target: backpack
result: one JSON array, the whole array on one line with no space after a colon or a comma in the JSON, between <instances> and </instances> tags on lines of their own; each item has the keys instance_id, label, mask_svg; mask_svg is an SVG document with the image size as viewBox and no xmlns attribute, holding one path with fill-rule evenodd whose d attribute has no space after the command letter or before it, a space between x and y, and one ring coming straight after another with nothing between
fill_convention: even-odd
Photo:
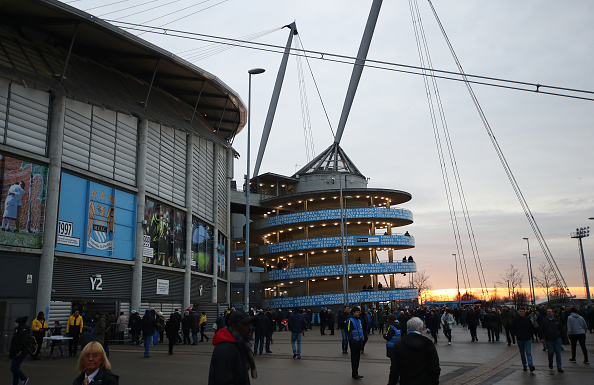
<instances>
[{"instance_id":1,"label":"backpack","mask_svg":"<svg viewBox=\"0 0 594 385\"><path fill-rule=\"evenodd\" d=\"M37 341L34 336L30 335L30 334L27 330L27 352L34 356L38 349L38 346Z\"/></svg>"}]
</instances>

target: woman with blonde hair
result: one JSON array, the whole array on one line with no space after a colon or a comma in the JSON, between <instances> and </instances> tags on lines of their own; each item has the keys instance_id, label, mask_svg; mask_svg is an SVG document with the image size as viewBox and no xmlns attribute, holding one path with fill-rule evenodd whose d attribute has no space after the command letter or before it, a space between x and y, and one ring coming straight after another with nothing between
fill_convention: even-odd
<instances>
[{"instance_id":1,"label":"woman with blonde hair","mask_svg":"<svg viewBox=\"0 0 594 385\"><path fill-rule=\"evenodd\" d=\"M96 341L92 341L85 346L79 357L77 369L81 374L74 380L73 385L92 385L96 384L109 385L119 385L119 377L110 371L111 365L101 344Z\"/></svg>"}]
</instances>

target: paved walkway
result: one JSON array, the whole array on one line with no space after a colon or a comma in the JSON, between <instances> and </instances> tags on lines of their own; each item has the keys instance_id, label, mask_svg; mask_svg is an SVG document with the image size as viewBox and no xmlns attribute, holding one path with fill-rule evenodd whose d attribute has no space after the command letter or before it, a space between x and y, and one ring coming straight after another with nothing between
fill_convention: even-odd
<instances>
[{"instance_id":1,"label":"paved walkway","mask_svg":"<svg viewBox=\"0 0 594 385\"><path fill-rule=\"evenodd\" d=\"M439 342L437 346L442 370L440 380L441 384L479 384L483 385L498 384L571 384L586 385L594 382L594 365L584 365L582 356L578 346L577 364L569 363L569 346L565 346L565 350L562 354L565 372L560 374L547 368L547 356L540 344L533 344L533 354L536 371L532 374L523 371L516 344L509 347L504 341L493 343L486 342L486 329L478 329L479 343L471 343L468 331L456 326L453 330L453 344L448 346L443 334L438 335ZM360 373L365 378L360 382L350 379L350 356L341 354L340 334L321 336L318 329L307 332L303 339L302 360L293 360L289 332L274 333L275 343L271 346L274 354L256 357L258 376L251 384L309 385L343 383L354 383L372 385L385 385L388 379L389 361L385 356L385 343L379 334L371 335L360 365ZM160 344L151 348L151 358L143 359L143 348L127 345L111 345L111 356L112 370L120 376L120 385L206 384L212 347L211 343L201 343L197 346L177 345L174 349L174 355L167 355L167 344ZM22 366L23 371L31 378L29 385L70 385L76 376L76 360L71 358L47 359L47 353L42 353L43 360L37 361L26 360ZM0 355L0 385L9 384L11 380L8 357ZM594 359L594 334L587 334L588 354Z\"/></svg>"}]
</instances>

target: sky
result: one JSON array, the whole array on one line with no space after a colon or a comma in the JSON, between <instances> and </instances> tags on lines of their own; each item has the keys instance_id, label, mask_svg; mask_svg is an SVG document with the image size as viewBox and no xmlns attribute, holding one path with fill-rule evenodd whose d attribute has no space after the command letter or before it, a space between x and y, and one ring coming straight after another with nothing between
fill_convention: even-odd
<instances>
[{"instance_id":1,"label":"sky","mask_svg":"<svg viewBox=\"0 0 594 385\"><path fill-rule=\"evenodd\" d=\"M536 221L573 295L584 297L585 293L577 240L569 237L576 227L594 225L588 218L594 217L594 102L473 84L475 94ZM416 239L416 248L396 253L396 257L413 255L419 270L428 273L433 290L456 288L456 271L453 253L457 253L424 84L421 76L367 67L363 73L340 145L369 181L369 187L403 190L412 194L412 200L401 206L413 212L415 222L406 228ZM576 89L594 91L594 22L594 2L587 0L560 2L554 0L514 1L435 0L433 4L461 64L468 74ZM139 0L117 1L82 0L65 2L106 20L115 20L231 38L239 38L271 31L255 41L284 47L289 29L278 29L295 21L304 49L347 56L356 56L372 2L368 0L281 1L275 0ZM492 289L512 263L526 277L527 242L522 238L529 237L533 269L535 274L544 257L463 82L438 79L439 92L487 286ZM280 54L237 47L197 60L209 43L157 34L146 33L139 36L219 77L248 103L248 69L260 67L267 72L252 77L251 105L252 169L281 58ZM304 135L297 60L290 58L271 134L260 171L291 175L308 161ZM330 121L326 117L307 63L301 58L313 142L316 156L333 142L331 127L336 131L353 65L320 60L319 55L308 60ZM368 59L416 66L420 64L408 0L384 0L368 55ZM458 71L427 1L417 1L434 69ZM479 280L465 228L460 226L468 281L460 279L460 287L479 287ZM235 180L241 180L246 172L246 128L232 142L241 157L235 163ZM589 266L591 288L594 277L594 238L583 238L585 258Z\"/></svg>"}]
</instances>

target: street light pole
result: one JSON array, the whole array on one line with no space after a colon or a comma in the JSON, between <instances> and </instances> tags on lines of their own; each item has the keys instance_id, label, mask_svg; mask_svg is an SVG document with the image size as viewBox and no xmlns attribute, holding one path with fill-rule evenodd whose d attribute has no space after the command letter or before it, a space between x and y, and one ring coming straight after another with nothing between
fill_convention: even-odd
<instances>
[{"instance_id":1,"label":"street light pole","mask_svg":"<svg viewBox=\"0 0 594 385\"><path fill-rule=\"evenodd\" d=\"M578 238L579 247L581 258L583 272L585 288L586 288L586 305L591 307L591 299L588 280L582 242L582 238L589 236L589 226L585 227L577 228L575 233L571 233L571 238Z\"/></svg>"},{"instance_id":2,"label":"street light pole","mask_svg":"<svg viewBox=\"0 0 594 385\"><path fill-rule=\"evenodd\" d=\"M528 253L528 270L529 278L528 276L531 295L531 300L532 306L535 306L535 292L533 278L533 274L531 262L531 257L529 244L529 240L526 236L525 238L522 238L527 241Z\"/></svg>"},{"instance_id":3,"label":"street light pole","mask_svg":"<svg viewBox=\"0 0 594 385\"><path fill-rule=\"evenodd\" d=\"M457 283L457 288L459 307L457 308L461 309L461 300L460 295L459 280L458 269L457 258L456 254L451 254L454 256L455 260L456 271Z\"/></svg>"},{"instance_id":4,"label":"street light pole","mask_svg":"<svg viewBox=\"0 0 594 385\"><path fill-rule=\"evenodd\" d=\"M265 72L265 69L259 68L255 68L248 71L249 77L248 100L248 113L247 136L247 160L246 183L246 219L245 242L245 274L244 297L244 310L249 313L249 292L250 288L249 281L249 256L250 234L250 155L250 142L251 120L251 76Z\"/></svg>"}]
</instances>

